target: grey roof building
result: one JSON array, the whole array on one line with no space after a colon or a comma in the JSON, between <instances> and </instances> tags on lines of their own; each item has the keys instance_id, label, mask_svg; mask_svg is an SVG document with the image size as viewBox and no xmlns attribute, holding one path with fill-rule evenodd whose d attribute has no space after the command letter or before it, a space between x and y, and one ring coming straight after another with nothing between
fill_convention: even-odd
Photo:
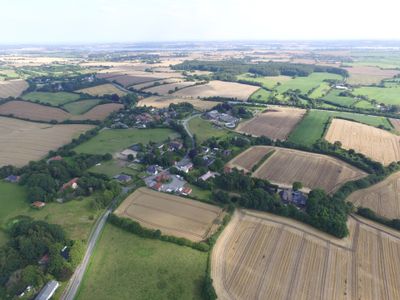
<instances>
[{"instance_id":1,"label":"grey roof building","mask_svg":"<svg viewBox=\"0 0 400 300\"><path fill-rule=\"evenodd\" d=\"M59 286L59 284L57 281L53 280L51 280L45 285L36 297L35 300L49 300L53 295Z\"/></svg>"}]
</instances>

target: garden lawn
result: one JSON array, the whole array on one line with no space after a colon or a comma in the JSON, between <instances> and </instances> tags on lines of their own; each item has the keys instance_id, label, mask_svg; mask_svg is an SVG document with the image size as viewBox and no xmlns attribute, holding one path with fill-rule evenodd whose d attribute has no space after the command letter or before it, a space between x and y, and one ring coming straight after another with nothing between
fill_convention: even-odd
<instances>
[{"instance_id":1,"label":"garden lawn","mask_svg":"<svg viewBox=\"0 0 400 300\"><path fill-rule=\"evenodd\" d=\"M169 137L174 138L180 135L177 133L170 129L164 128L158 128L154 129L107 129L100 132L99 134L88 141L74 148L75 151L79 153L100 154L104 154L108 153L113 154L126 148L134 144L139 143L148 144L150 141L155 142L161 142L167 140Z\"/></svg>"},{"instance_id":2,"label":"garden lawn","mask_svg":"<svg viewBox=\"0 0 400 300\"><path fill-rule=\"evenodd\" d=\"M138 171L128 167L124 165L126 163L115 159L111 159L113 160L103 162L98 166L94 166L87 171L91 172L98 173L107 175L109 178L113 178L116 175L121 174L125 174L133 176L137 175L139 173Z\"/></svg>"},{"instance_id":3,"label":"garden lawn","mask_svg":"<svg viewBox=\"0 0 400 300\"><path fill-rule=\"evenodd\" d=\"M156 240L143 238L118 228L110 224L107 224L97 245L77 296L76 300L102 300L117 299L121 300L160 299L202 299L201 293L207 262L207 254L190 248Z\"/></svg>"},{"instance_id":4,"label":"garden lawn","mask_svg":"<svg viewBox=\"0 0 400 300\"><path fill-rule=\"evenodd\" d=\"M58 92L54 93L50 92L32 92L26 94L21 98L24 100L34 102L38 102L46 104L49 104L53 106L61 106L69 102L77 101L80 97L80 95L72 93L64 92Z\"/></svg>"},{"instance_id":5,"label":"garden lawn","mask_svg":"<svg viewBox=\"0 0 400 300\"><path fill-rule=\"evenodd\" d=\"M88 111L100 103L103 100L97 99L87 99L85 100L77 101L66 104L62 107L72 114L77 115L83 114L84 113Z\"/></svg>"}]
</instances>

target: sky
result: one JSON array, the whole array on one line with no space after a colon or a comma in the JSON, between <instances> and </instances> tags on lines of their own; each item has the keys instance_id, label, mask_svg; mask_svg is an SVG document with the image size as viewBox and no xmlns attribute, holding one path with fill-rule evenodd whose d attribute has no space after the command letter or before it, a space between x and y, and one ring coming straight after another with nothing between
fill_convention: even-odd
<instances>
[{"instance_id":1,"label":"sky","mask_svg":"<svg viewBox=\"0 0 400 300\"><path fill-rule=\"evenodd\" d=\"M274 0L101 0L0 0L0 44L36 44L138 42L157 41L276 40L305 40L400 39L400 30L398 24L400 1L396 0Z\"/></svg>"}]
</instances>

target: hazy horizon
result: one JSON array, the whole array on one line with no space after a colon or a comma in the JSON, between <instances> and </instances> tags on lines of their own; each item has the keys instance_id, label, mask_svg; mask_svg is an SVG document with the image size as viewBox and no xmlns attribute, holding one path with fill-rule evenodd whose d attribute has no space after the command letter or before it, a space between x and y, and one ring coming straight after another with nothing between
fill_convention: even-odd
<instances>
[{"instance_id":1,"label":"hazy horizon","mask_svg":"<svg viewBox=\"0 0 400 300\"><path fill-rule=\"evenodd\" d=\"M215 41L275 41L298 40L306 41L359 40L400 40L400 33L397 28L397 9L400 5L393 0L374 1L367 3L360 1L348 2L344 0L338 0L332 5L322 3L316 0L305 0L301 1L285 0L270 3L260 0L250 0L245 2L237 0L222 0L218 1L204 0L163 0L132 1L126 0L88 0L83 2L76 0L61 0L57 1L43 0L32 1L24 0L1 0L2 16L0 24L4 29L0 38L0 44L73 44L155 42L181 41L192 42Z\"/></svg>"}]
</instances>

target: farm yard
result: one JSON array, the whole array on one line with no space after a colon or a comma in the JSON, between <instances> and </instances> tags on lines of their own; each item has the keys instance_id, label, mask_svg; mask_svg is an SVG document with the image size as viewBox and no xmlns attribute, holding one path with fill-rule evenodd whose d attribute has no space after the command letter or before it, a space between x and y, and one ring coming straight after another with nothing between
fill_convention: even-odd
<instances>
[{"instance_id":1,"label":"farm yard","mask_svg":"<svg viewBox=\"0 0 400 300\"><path fill-rule=\"evenodd\" d=\"M197 201L184 198L170 194L161 193L145 188L140 188L132 194L115 210L115 214L121 217L129 218L140 223L144 227L161 230L164 235L172 235L185 238L196 242L205 240L209 236L218 228L216 221L222 217L222 208Z\"/></svg>"},{"instance_id":2,"label":"farm yard","mask_svg":"<svg viewBox=\"0 0 400 300\"><path fill-rule=\"evenodd\" d=\"M356 191L349 196L346 200L353 203L357 207L365 207L371 209L379 215L391 219L400 219L400 171L391 175L383 181L380 182L368 188Z\"/></svg>"},{"instance_id":3,"label":"farm yard","mask_svg":"<svg viewBox=\"0 0 400 300\"><path fill-rule=\"evenodd\" d=\"M54 93L48 92L31 92L24 95L23 95L22 99L27 101L43 103L44 104L48 104L54 106L61 106L69 102L72 102L77 100L81 97L77 94L66 92L58 92Z\"/></svg>"},{"instance_id":4,"label":"farm yard","mask_svg":"<svg viewBox=\"0 0 400 300\"><path fill-rule=\"evenodd\" d=\"M108 224L107 224L96 247L95 251L76 298L78 300L99 300L114 299L125 300L136 299L141 300L152 299L156 300L171 299L189 299L198 300L203 299L202 291L207 263L207 254L190 248L156 240L143 238Z\"/></svg>"},{"instance_id":5,"label":"farm yard","mask_svg":"<svg viewBox=\"0 0 400 300\"><path fill-rule=\"evenodd\" d=\"M400 137L387 131L362 124L350 121L339 119L333 119L326 134L325 139L332 143L340 141L344 149L352 149L367 156L376 161L380 162L385 165L387 165L395 161L400 161Z\"/></svg>"},{"instance_id":6,"label":"farm yard","mask_svg":"<svg viewBox=\"0 0 400 300\"><path fill-rule=\"evenodd\" d=\"M27 82L26 81L17 79L18 80L13 80L1 81L0 79L0 98L17 97L21 95L28 87L29 86Z\"/></svg>"},{"instance_id":7,"label":"farm yard","mask_svg":"<svg viewBox=\"0 0 400 300\"><path fill-rule=\"evenodd\" d=\"M145 106L150 106L156 108L167 108L171 104L177 104L186 102L192 104L194 108L200 111L204 111L209 110L218 104L220 102L212 101L206 101L195 99L180 98L172 96L153 96L142 99L136 104L140 107Z\"/></svg>"},{"instance_id":8,"label":"farm yard","mask_svg":"<svg viewBox=\"0 0 400 300\"><path fill-rule=\"evenodd\" d=\"M400 234L393 230L377 225L358 217L349 218L350 237L340 240L322 233L308 226L295 221L265 213L260 213L249 211L238 211L221 235L213 249L211 263L211 274L218 298L222 300L241 299L394 299L400 298L400 265L397 257L400 250Z\"/></svg>"},{"instance_id":9,"label":"farm yard","mask_svg":"<svg viewBox=\"0 0 400 300\"><path fill-rule=\"evenodd\" d=\"M143 89L144 92L146 92L159 95L166 95L171 94L179 90L195 85L195 82L185 81L184 82L180 82L167 84L158 85L150 88Z\"/></svg>"},{"instance_id":10,"label":"farm yard","mask_svg":"<svg viewBox=\"0 0 400 300\"><path fill-rule=\"evenodd\" d=\"M70 142L73 138L94 127L89 125L56 125L42 124L2 117L0 117L0 166L12 164L16 166L22 166L33 160L38 160L42 158L51 150L55 150L61 146Z\"/></svg>"},{"instance_id":11,"label":"farm yard","mask_svg":"<svg viewBox=\"0 0 400 300\"><path fill-rule=\"evenodd\" d=\"M382 69L378 67L372 66L354 66L345 69L349 72L349 77L347 80L348 83L354 85L367 85L376 84L380 83L383 79L391 78L400 73L399 71L395 70Z\"/></svg>"},{"instance_id":12,"label":"farm yard","mask_svg":"<svg viewBox=\"0 0 400 300\"><path fill-rule=\"evenodd\" d=\"M80 93L88 94L92 96L98 96L98 97L106 95L110 95L115 94L121 97L126 95L126 92L123 91L116 87L112 84L104 84L96 86L79 90L75 92Z\"/></svg>"},{"instance_id":13,"label":"farm yard","mask_svg":"<svg viewBox=\"0 0 400 300\"><path fill-rule=\"evenodd\" d=\"M208 83L182 89L172 94L179 97L198 98L207 98L218 97L236 99L242 101L247 101L254 92L260 88L255 86L237 83L220 81L215 80Z\"/></svg>"},{"instance_id":14,"label":"farm yard","mask_svg":"<svg viewBox=\"0 0 400 300\"><path fill-rule=\"evenodd\" d=\"M346 163L334 158L324 155L283 148L264 146L255 146L254 148L261 147L267 149L264 151L275 150L274 153L251 175L254 177L265 179L275 184L285 187L291 186L296 181L302 182L305 188L310 189L321 188L329 192L333 192L339 188L345 182L362 178L366 176L366 173L351 166ZM248 152L244 152L232 160L228 165L236 165L243 169L247 169L256 163L253 159L251 164L240 157L241 155L248 156ZM240 166L240 162L245 162L244 166ZM257 152L262 150L252 150Z\"/></svg>"},{"instance_id":15,"label":"farm yard","mask_svg":"<svg viewBox=\"0 0 400 300\"><path fill-rule=\"evenodd\" d=\"M304 115L306 111L302 109L270 106L270 109L262 113L257 115L250 120L240 123L236 130L238 132L248 134L255 136L266 136L274 140L285 140L301 119Z\"/></svg>"}]
</instances>

